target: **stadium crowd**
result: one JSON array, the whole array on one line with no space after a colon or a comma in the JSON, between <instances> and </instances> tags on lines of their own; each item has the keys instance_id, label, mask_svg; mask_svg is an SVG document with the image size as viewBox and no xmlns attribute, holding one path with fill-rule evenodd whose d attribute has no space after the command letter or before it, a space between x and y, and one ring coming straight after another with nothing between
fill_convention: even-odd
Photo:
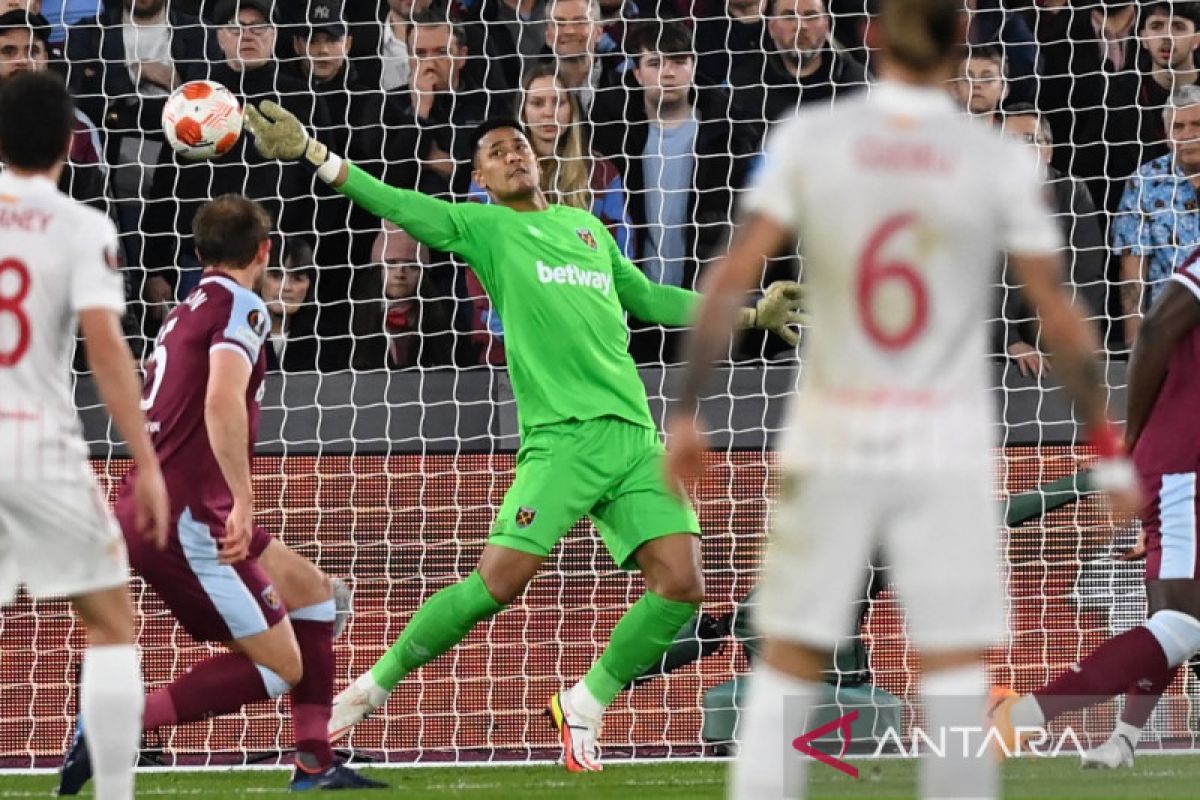
<instances>
[{"instance_id":1,"label":"stadium crowd","mask_svg":"<svg viewBox=\"0 0 1200 800\"><path fill-rule=\"evenodd\" d=\"M764 139L778 120L800 109L831 104L866 88L872 79L868 0L452 0L157 0L0 0L0 81L21 69L61 71L78 104L79 122L64 186L74 197L108 208L122 233L130 308L126 327L136 346L146 348L166 310L197 282L200 268L190 238L191 219L203 200L238 191L262 202L278 221L277 262L262 289L272 315L271 367L288 372L504 364L504 327L470 270L356 208L300 167L263 160L246 140L212 162L183 162L164 142L160 118L166 96L184 81L207 78L228 86L247 103L272 98L297 115L334 149L393 185L483 203L463 151L470 128L491 117L520 118L542 163L542 183L552 201L589 209L607 224L625 253L654 281L692 287L728 241L740 192L761 164ZM971 13L970 46L957 81L946 87L968 113L1028 143L1047 165L1047 193L1070 247L1068 279L1114 351L1125 351L1136 334L1139 317L1168 275L1200 250L1200 71L1200 3L964 0ZM1036 319L1022 303L1003 264L997 264L994 352L1027 375L1052 367L1041 354ZM635 323L631 350L642 363L676 360L674 336ZM790 358L781 340L750 337L739 350L745 358ZM771 268L771 279L797 270L792 258Z\"/></svg>"}]
</instances>

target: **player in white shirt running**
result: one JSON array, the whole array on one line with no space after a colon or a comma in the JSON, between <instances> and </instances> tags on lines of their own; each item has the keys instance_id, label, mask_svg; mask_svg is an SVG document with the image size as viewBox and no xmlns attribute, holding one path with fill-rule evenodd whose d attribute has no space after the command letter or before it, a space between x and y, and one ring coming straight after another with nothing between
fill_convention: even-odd
<instances>
[{"instance_id":1,"label":"player in white shirt running","mask_svg":"<svg viewBox=\"0 0 1200 800\"><path fill-rule=\"evenodd\" d=\"M995 263L1006 252L1054 348L1056 371L1104 458L1095 475L1118 509L1130 514L1137 506L1136 480L1107 418L1095 337L1060 285L1059 233L1045 204L1040 169L1026 148L961 115L944 91L963 52L967 24L961 0L887 0L871 27L881 49L881 81L856 99L781 123L767 152L767 165L745 201L747 215L726 259L708 276L706 295L691 342L680 402L670 422L670 471L680 480L700 472L705 441L696 424L697 401L713 361L723 353L741 300L761 274L763 262L799 237L810 325L801 379L779 446L781 489L761 585L760 626L766 640L739 730L742 746L731 780L731 796L740 800L800 796L807 762L790 744L808 729L834 645L848 634L864 563L881 548L907 610L911 636L921 656L926 731L983 726L987 680L982 654L1004 634L1004 598L997 561L999 522L992 497L993 444L985 324ZM947 747L945 758L925 759L920 790L925 797L995 797L997 789L996 759L964 757L961 747ZM984 745L981 730L970 755Z\"/></svg>"},{"instance_id":2,"label":"player in white shirt running","mask_svg":"<svg viewBox=\"0 0 1200 800\"><path fill-rule=\"evenodd\" d=\"M73 104L60 78L51 73L23 73L9 79L0 90L0 151L6 166L0 178L0 453L0 604L11 601L20 583L35 597L68 596L89 634L80 687L80 709L88 724L86 736L96 770L96 797L102 800L126 800L133 797L133 765L141 731L143 688L134 640L133 613L127 588L128 570L123 539L90 472L69 378L76 325L81 328L95 382L139 469L137 500L140 528L160 546L165 543L168 502L164 482L139 407L141 385L120 326L125 297L115 228L104 215L66 197L56 189L74 125Z\"/></svg>"}]
</instances>

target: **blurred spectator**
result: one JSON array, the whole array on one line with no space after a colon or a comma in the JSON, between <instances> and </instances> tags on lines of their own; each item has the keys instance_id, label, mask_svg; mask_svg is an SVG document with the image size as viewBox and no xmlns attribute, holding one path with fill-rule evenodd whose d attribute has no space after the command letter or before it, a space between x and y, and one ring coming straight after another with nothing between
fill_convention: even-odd
<instances>
[{"instance_id":1,"label":"blurred spectator","mask_svg":"<svg viewBox=\"0 0 1200 800\"><path fill-rule=\"evenodd\" d=\"M677 22L643 21L631 29L626 39L627 51L634 62L632 73L637 85L628 87L625 107L593 114L596 119L608 118L620 124L596 124L596 148L621 166L629 196L629 212L637 233L635 247L642 270L655 282L691 288L696 285L702 265L725 250L731 230L733 207L737 191L742 187L760 141L757 126L734 120L729 93L719 87L697 87L695 80L696 61L689 30ZM630 350L639 361L671 360L679 338L675 332L665 333L657 326L643 327L634 321Z\"/></svg>"},{"instance_id":2,"label":"blurred spectator","mask_svg":"<svg viewBox=\"0 0 1200 800\"><path fill-rule=\"evenodd\" d=\"M1107 254L1096 209L1085 185L1049 166L1054 144L1049 126L1031 103L1016 103L1004 111L1003 132L1030 145L1046 169L1047 194L1066 243L1067 277L1076 301L1089 318L1103 317L1107 303L1107 284L1105 278ZM1001 295L997 314L997 351L1003 351L1014 361L1023 375L1039 375L1050 370L1049 360L1039 350L1039 328L1035 314L1006 268L999 287Z\"/></svg>"},{"instance_id":3,"label":"blurred spectator","mask_svg":"<svg viewBox=\"0 0 1200 800\"><path fill-rule=\"evenodd\" d=\"M485 56L487 69L501 74L490 78L501 77L506 87L519 86L524 67L540 57L546 43L547 0L469 0L462 4L464 9L464 22L481 36L483 46L480 53ZM470 46L477 44L473 41L466 43Z\"/></svg>"},{"instance_id":4,"label":"blurred spectator","mask_svg":"<svg viewBox=\"0 0 1200 800\"><path fill-rule=\"evenodd\" d=\"M724 8L714 8L711 13L698 12L695 27L695 50L698 55L696 70L702 84L729 85L731 78L731 64L735 63L746 69L761 74L769 47L765 16L770 0L728 0Z\"/></svg>"},{"instance_id":5,"label":"blurred spectator","mask_svg":"<svg viewBox=\"0 0 1200 800\"><path fill-rule=\"evenodd\" d=\"M444 13L429 12L414 15L409 26L410 84L391 93L385 106L385 122L400 129L389 141L390 157L407 164L411 172L398 174L393 182L434 194L448 191L465 192L469 181L466 171L456 172L458 152L466 143L456 139L456 132L466 132L488 117L509 114L509 99L506 94L490 90L466 69L468 54L465 32L459 25L445 21Z\"/></svg>"},{"instance_id":6,"label":"blurred spectator","mask_svg":"<svg viewBox=\"0 0 1200 800\"><path fill-rule=\"evenodd\" d=\"M231 151L211 161L183 162L168 147L156 171L142 226L146 234L143 263L151 275L147 282L147 301L160 313L173 296L183 296L198 280L200 268L191 240L191 222L196 211L205 200L226 193L241 193L262 203L277 221L281 233L299 233L314 230L314 178L302 166L263 160L247 136L243 136ZM321 132L329 127L328 117L321 99L308 91L307 83L280 68L274 56L277 34L270 0L221 0L213 14L219 26L217 36L225 60L210 67L209 77L231 89L245 103L258 103L267 98L281 104L309 126Z\"/></svg>"},{"instance_id":7,"label":"blurred spectator","mask_svg":"<svg viewBox=\"0 0 1200 800\"><path fill-rule=\"evenodd\" d=\"M364 80L387 91L395 90L408 84L410 76L410 52L408 46L409 21L414 13L425 12L432 4L432 0L388 0L382 5L385 11L379 30L378 45L371 51L379 53L372 75L370 66L362 70ZM373 59L364 59L368 63Z\"/></svg>"},{"instance_id":8,"label":"blurred spectator","mask_svg":"<svg viewBox=\"0 0 1200 800\"><path fill-rule=\"evenodd\" d=\"M210 62L221 59L215 36L208 36L198 19L168 5L167 0L112 0L105 11L70 28L65 46L71 90L81 108L103 126L106 162L111 166L110 185L125 254L130 264L143 264L143 228L144 204L150 195L156 166L169 155L161 130L161 115L167 94L179 83L206 77ZM138 284L133 295L143 293Z\"/></svg>"},{"instance_id":9,"label":"blurred spectator","mask_svg":"<svg viewBox=\"0 0 1200 800\"><path fill-rule=\"evenodd\" d=\"M1164 113L1164 122L1169 136L1170 152L1141 166L1127 183L1112 230L1113 248L1121 257L1120 299L1125 322L1125 343L1131 346L1140 323L1142 311L1152 303L1168 278L1185 262L1194 257L1200 244L1200 141L1200 85L1185 85L1174 90Z\"/></svg>"},{"instance_id":10,"label":"blurred spectator","mask_svg":"<svg viewBox=\"0 0 1200 800\"><path fill-rule=\"evenodd\" d=\"M1138 10L1137 3L1107 1L1103 3L1042 8L1038 14L1036 34L1041 44L1042 77L1038 88L1037 103L1046 115L1058 144L1053 162L1061 171L1085 180L1099 208L1113 212L1119 200L1119 187L1138 166L1139 147L1135 137L1140 116L1137 106L1139 84L1136 29Z\"/></svg>"},{"instance_id":11,"label":"blurred spectator","mask_svg":"<svg viewBox=\"0 0 1200 800\"><path fill-rule=\"evenodd\" d=\"M1141 126L1136 138L1141 147L1140 163L1161 156L1167 152L1167 136L1163 121L1163 112L1172 90L1179 86L1196 84L1200 76L1196 66L1196 50L1200 43L1200 5L1193 2L1153 2L1143 8L1140 42L1148 57L1150 69L1142 75L1138 99Z\"/></svg>"},{"instance_id":12,"label":"blurred spectator","mask_svg":"<svg viewBox=\"0 0 1200 800\"><path fill-rule=\"evenodd\" d=\"M273 266L263 275L262 296L271 318L270 345L266 350L268 371L299 372L314 371L317 367L318 342L315 332L317 309L315 290L317 271L313 264L312 249L305 240L290 236L284 243L280 266Z\"/></svg>"},{"instance_id":13,"label":"blurred spectator","mask_svg":"<svg viewBox=\"0 0 1200 800\"><path fill-rule=\"evenodd\" d=\"M679 23L642 22L631 30L627 43L637 87L630 87L626 107L609 112L608 117L621 123L596 126L597 149L621 164L630 198L629 211L638 232L635 248L646 274L656 282L693 287L699 262L717 254L727 242L735 193L744 183L748 167L759 143L753 126L731 121L730 96L721 88L695 86L695 58L689 31Z\"/></svg>"},{"instance_id":14,"label":"blurred spectator","mask_svg":"<svg viewBox=\"0 0 1200 800\"><path fill-rule=\"evenodd\" d=\"M322 100L328 113L331 125L323 136L334 149L364 168L376 167L376 172L381 173L384 134L382 121L384 93L361 82L348 56L352 43L340 0L313 0L309 3L306 24L293 33L292 42L300 75Z\"/></svg>"},{"instance_id":15,"label":"blurred spectator","mask_svg":"<svg viewBox=\"0 0 1200 800\"><path fill-rule=\"evenodd\" d=\"M42 16L43 5L42 0L0 0L0 14L6 13L14 10L23 11L31 15ZM49 25L48 19L45 25ZM47 41L50 35L47 33Z\"/></svg>"},{"instance_id":16,"label":"blurred spectator","mask_svg":"<svg viewBox=\"0 0 1200 800\"><path fill-rule=\"evenodd\" d=\"M313 0L308 3L306 24L293 29L292 42L301 76L321 100L329 114L332 125L321 136L338 152L369 172L385 179L386 135L383 124L384 92L365 86L357 78L356 69L346 57L352 44L340 0ZM350 327L351 305L349 299L354 265L368 262L378 218L320 181L316 187L317 198L315 230L322 232L317 241L315 261L323 266L317 299L322 309L317 333L328 337L333 352Z\"/></svg>"},{"instance_id":17,"label":"blurred spectator","mask_svg":"<svg viewBox=\"0 0 1200 800\"><path fill-rule=\"evenodd\" d=\"M953 84L956 97L960 105L972 115L996 122L1000 121L999 115L1001 107L1008 95L1009 90L1006 72L1006 63L1003 52L999 48L988 46L972 48L963 60L958 78Z\"/></svg>"},{"instance_id":18,"label":"blurred spectator","mask_svg":"<svg viewBox=\"0 0 1200 800\"><path fill-rule=\"evenodd\" d=\"M625 59L610 36L600 27L600 8L597 0L550 0L546 37L547 55L542 62L554 65L561 83L572 91L586 114L590 117L598 93L620 92Z\"/></svg>"},{"instance_id":19,"label":"blurred spectator","mask_svg":"<svg viewBox=\"0 0 1200 800\"><path fill-rule=\"evenodd\" d=\"M95 124L81 109L75 108L76 121L68 155L68 161L59 179L59 188L76 199L107 211L106 193L107 169L102 157L101 141ZM18 72L29 71L41 72L49 68L49 25L43 16L21 10L9 10L0 15L0 84Z\"/></svg>"},{"instance_id":20,"label":"blurred spectator","mask_svg":"<svg viewBox=\"0 0 1200 800\"><path fill-rule=\"evenodd\" d=\"M831 101L865 86L867 79L864 67L832 46L830 39L830 20L822 0L773 0L767 30L773 47L762 63L752 59L735 59L731 72L735 109L752 121L764 123L776 120L798 106Z\"/></svg>"},{"instance_id":21,"label":"blurred spectator","mask_svg":"<svg viewBox=\"0 0 1200 800\"><path fill-rule=\"evenodd\" d=\"M1002 0L964 0L969 14L968 42L971 47L992 46L1001 52L1006 63L1006 76L1013 101L1033 102L1037 94L1037 78L1039 55L1038 45L1032 32L1022 17L1005 9Z\"/></svg>"},{"instance_id":22,"label":"blurred spectator","mask_svg":"<svg viewBox=\"0 0 1200 800\"><path fill-rule=\"evenodd\" d=\"M456 336L453 324L455 303L448 290L435 280L431 252L402 229L385 221L375 240L372 251L374 266L364 271L370 275L361 285L373 291L373 295L355 292L360 311L356 314L354 367L358 369L437 367L453 365Z\"/></svg>"},{"instance_id":23,"label":"blurred spectator","mask_svg":"<svg viewBox=\"0 0 1200 800\"><path fill-rule=\"evenodd\" d=\"M525 78L521 118L539 160L542 188L550 202L588 210L607 225L625 256L633 256L633 235L626 210L627 198L621 175L612 162L589 151L586 143L582 113L575 95L567 90L550 65L541 65L532 69Z\"/></svg>"}]
</instances>

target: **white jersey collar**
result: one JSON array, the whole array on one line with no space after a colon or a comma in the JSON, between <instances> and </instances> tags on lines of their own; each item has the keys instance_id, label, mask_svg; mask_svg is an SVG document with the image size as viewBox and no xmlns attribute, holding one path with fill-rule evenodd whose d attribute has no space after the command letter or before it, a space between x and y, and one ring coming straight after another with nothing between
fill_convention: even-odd
<instances>
[{"instance_id":1,"label":"white jersey collar","mask_svg":"<svg viewBox=\"0 0 1200 800\"><path fill-rule=\"evenodd\" d=\"M0 186L6 186L23 193L39 192L44 193L57 192L57 186L48 176L40 175L20 176L8 170L3 170L0 174Z\"/></svg>"},{"instance_id":2,"label":"white jersey collar","mask_svg":"<svg viewBox=\"0 0 1200 800\"><path fill-rule=\"evenodd\" d=\"M947 91L939 87L921 86L889 80L882 80L868 87L870 100L893 111L926 114L942 113L957 114L959 110Z\"/></svg>"}]
</instances>

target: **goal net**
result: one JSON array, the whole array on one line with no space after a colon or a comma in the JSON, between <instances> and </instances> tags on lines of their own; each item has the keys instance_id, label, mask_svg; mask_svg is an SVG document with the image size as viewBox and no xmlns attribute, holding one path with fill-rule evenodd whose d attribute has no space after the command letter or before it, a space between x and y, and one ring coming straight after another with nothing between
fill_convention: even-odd
<instances>
[{"instance_id":1,"label":"goal net","mask_svg":"<svg viewBox=\"0 0 1200 800\"><path fill-rule=\"evenodd\" d=\"M189 215L211 195L237 190L262 201L279 220L278 263L263 288L274 322L255 481L258 523L353 588L356 615L337 645L339 688L370 666L398 636L423 599L472 570L514 471L518 431L500 319L465 263L414 245L300 173L263 163L244 143L219 162L182 163L165 151L157 119L168 83L200 77L226 81L242 99L275 97L300 113L336 148L391 183L469 202L486 201L461 161L470 129L485 117L519 115L529 127L555 199L597 212L635 262L655 279L692 288L729 236L738 194L758 167L764 132L795 102L818 107L871 87L866 0L643 2L556 0L521 5L523 17L498 0L390 2L348 2L304 20L302 3L277 3L274 21L246 2L233 24L218 24L213 3L172 3L169 35L158 18L126 23L116 1L95 20L53 19L51 68L63 70L87 119L67 181L76 197L106 205L121 228L131 302L126 325L135 354L147 359L163 313L197 280ZM1050 185L1069 243L1070 285L1106 341L1113 401L1123 401L1126 318L1134 311L1119 288L1154 289L1159 254L1147 244L1145 280L1130 279L1112 239L1127 178L1144 162L1165 153L1161 93L1148 88L1153 59L1134 39L1147 15L1112 20L1121 32L1105 49L1089 14L1125 14L1112 4L1028 5L971 0L973 48L962 79L947 87L980 117L1033 117L1024 139L1051 154L1060 183ZM639 682L612 707L601 742L608 758L703 756L727 752L740 677L748 672L755 643L743 634L769 523L775 436L802 358L774 338L750 336L733 350L704 409L715 436L710 470L694 497L704 530L705 620L681 632L678 669ZM544 712L550 694L578 679L601 651L615 622L644 589L640 577L619 571L586 520L571 530L522 598L398 688L385 708L355 729L347 744L360 755L396 762L538 761L558 757ZM1144 615L1141 568L1113 559L1137 530L1116 529L1097 500L1084 497L999 533L1011 604L1011 638L990 653L993 679L1027 691ZM1052 374L1038 376L1040 339L1010 277L997 270L996 302L984 323L994 332L999 504L1077 472L1090 462ZM83 638L65 602L32 602L22 595L0 618L0 766L56 765L73 729ZM833 688L873 687L911 721L918 684L902 611L884 580L863 592L864 623L828 678ZM291 734L284 704L262 703L230 716L149 735L146 755L167 764L272 763L290 748ZM182 633L153 593L133 581L147 687L160 687L211 651ZM76 389L96 475L111 493L129 465L78 358ZM677 335L633 322L632 346L660 424L679 360ZM1184 671L1151 724L1150 742L1196 746L1195 677ZM683 86L685 146L648 119L653 82ZM1115 715L1111 704L1067 723L1105 737ZM697 55L676 48L672 25L647 25L655 16L677 19ZM798 258L770 264L765 281L804 273ZM321 59L341 59L338 42L349 45L348 64L326 80ZM1174 248L1192 248L1193 223L1180 218ZM127 47L166 72L139 70Z\"/></svg>"}]
</instances>

